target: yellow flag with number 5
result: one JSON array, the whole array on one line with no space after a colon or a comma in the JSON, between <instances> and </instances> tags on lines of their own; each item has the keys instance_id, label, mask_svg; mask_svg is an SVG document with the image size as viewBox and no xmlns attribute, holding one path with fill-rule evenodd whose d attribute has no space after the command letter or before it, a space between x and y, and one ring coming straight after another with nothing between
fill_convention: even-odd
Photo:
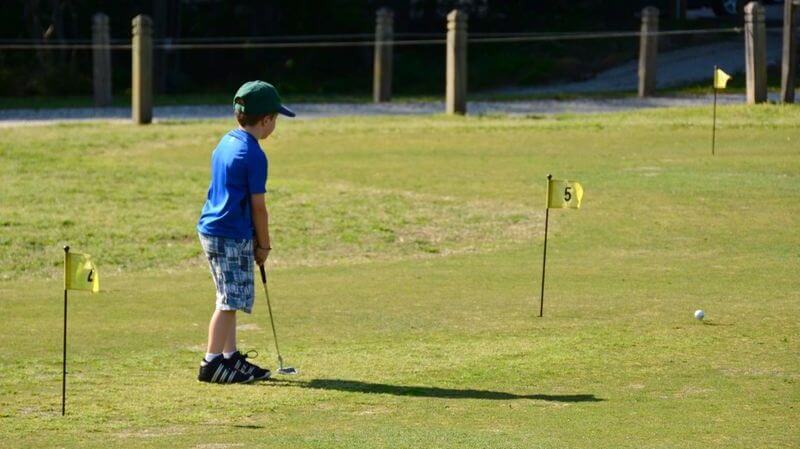
<instances>
[{"instance_id":1,"label":"yellow flag with number 5","mask_svg":"<svg viewBox=\"0 0 800 449\"><path fill-rule=\"evenodd\" d=\"M572 208L576 209L580 207L583 194L583 188L578 182L565 180L553 180L549 180L547 199L547 208Z\"/></svg>"},{"instance_id":2,"label":"yellow flag with number 5","mask_svg":"<svg viewBox=\"0 0 800 449\"><path fill-rule=\"evenodd\" d=\"M99 291L99 276L96 268L88 254L68 252L66 256L65 265L65 290L87 290L96 293Z\"/></svg>"}]
</instances>

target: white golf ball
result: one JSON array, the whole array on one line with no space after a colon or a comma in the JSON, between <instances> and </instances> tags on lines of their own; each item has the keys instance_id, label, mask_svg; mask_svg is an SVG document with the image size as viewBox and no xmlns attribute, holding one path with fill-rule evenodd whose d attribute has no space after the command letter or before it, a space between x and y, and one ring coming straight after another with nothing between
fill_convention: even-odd
<instances>
[{"instance_id":1,"label":"white golf ball","mask_svg":"<svg viewBox=\"0 0 800 449\"><path fill-rule=\"evenodd\" d=\"M695 319L699 320L703 320L703 319L705 315L704 311L699 309L694 312L694 315Z\"/></svg>"}]
</instances>

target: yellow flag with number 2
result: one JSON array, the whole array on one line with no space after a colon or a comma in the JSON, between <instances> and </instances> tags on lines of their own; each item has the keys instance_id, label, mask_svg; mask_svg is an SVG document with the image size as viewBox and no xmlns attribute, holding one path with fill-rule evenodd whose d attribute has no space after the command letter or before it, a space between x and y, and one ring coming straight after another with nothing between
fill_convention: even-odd
<instances>
[{"instance_id":1,"label":"yellow flag with number 2","mask_svg":"<svg viewBox=\"0 0 800 449\"><path fill-rule=\"evenodd\" d=\"M571 208L575 209L580 208L583 192L583 188L578 182L565 180L550 180L548 185L547 208Z\"/></svg>"}]
</instances>

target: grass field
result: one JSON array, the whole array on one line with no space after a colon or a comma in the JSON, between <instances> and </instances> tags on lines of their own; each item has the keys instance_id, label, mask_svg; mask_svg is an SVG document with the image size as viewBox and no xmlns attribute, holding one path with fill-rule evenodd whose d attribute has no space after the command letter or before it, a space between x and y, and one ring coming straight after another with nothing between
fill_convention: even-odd
<instances>
[{"instance_id":1,"label":"grass field","mask_svg":"<svg viewBox=\"0 0 800 449\"><path fill-rule=\"evenodd\" d=\"M193 229L208 185L208 156L230 121L165 123L142 127L120 124L79 124L0 130L0 312L7 320L0 333L0 447L62 447L523 448L729 448L798 447L800 438L800 106L720 107L717 156L710 156L710 112L707 108L640 111L620 114L542 117L398 117L281 121L276 135L265 146L270 158L269 202L273 231L270 288L284 358L302 371L299 377L245 386L209 386L195 380L215 293ZM101 294L71 293L68 414L60 417L62 290L60 272L65 244L92 254L101 271ZM537 318L543 230L545 175L580 180L586 190L582 210L550 212L545 318ZM259 287L254 315L240 317L241 348L261 351L258 360L275 367L268 319ZM705 324L691 318L698 307L707 311Z\"/></svg>"}]
</instances>

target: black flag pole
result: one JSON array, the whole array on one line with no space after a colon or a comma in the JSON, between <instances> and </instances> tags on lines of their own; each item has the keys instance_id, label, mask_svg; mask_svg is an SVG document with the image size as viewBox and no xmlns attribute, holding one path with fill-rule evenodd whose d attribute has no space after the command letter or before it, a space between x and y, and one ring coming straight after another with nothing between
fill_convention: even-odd
<instances>
[{"instance_id":1,"label":"black flag pole","mask_svg":"<svg viewBox=\"0 0 800 449\"><path fill-rule=\"evenodd\" d=\"M547 238L548 231L549 211L550 187L550 182L552 178L552 174L548 174L547 179L547 188L546 211L545 222L544 241L543 252L542 275L541 285L540 304L540 308L539 317L543 317L543 300L544 296L545 274L546 260Z\"/></svg>"},{"instance_id":2,"label":"black flag pole","mask_svg":"<svg viewBox=\"0 0 800 449\"><path fill-rule=\"evenodd\" d=\"M716 83L718 66L714 65L714 73L712 81L713 99L713 107L712 130L712 147L711 145L712 152L712 156L715 155L715 140L716 118L717 94L717 88Z\"/></svg>"},{"instance_id":3,"label":"black flag pole","mask_svg":"<svg viewBox=\"0 0 800 449\"><path fill-rule=\"evenodd\" d=\"M68 299L67 278L69 274L68 271L69 246L64 246L65 259L64 262L64 291L63 338L62 374L62 416L65 415L66 382L66 368L67 346L67 309Z\"/></svg>"}]
</instances>

